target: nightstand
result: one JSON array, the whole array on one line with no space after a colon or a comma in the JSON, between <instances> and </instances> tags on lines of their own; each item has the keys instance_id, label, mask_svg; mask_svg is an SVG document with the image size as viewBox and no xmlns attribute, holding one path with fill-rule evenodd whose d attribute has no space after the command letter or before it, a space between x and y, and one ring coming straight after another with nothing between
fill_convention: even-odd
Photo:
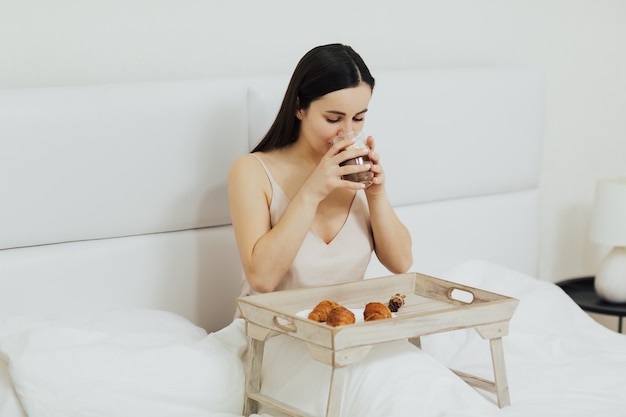
<instances>
[{"instance_id":1,"label":"nightstand","mask_svg":"<svg viewBox=\"0 0 626 417\"><path fill-rule=\"evenodd\" d=\"M601 299L594 290L594 276L584 277L571 279L555 283L559 286L585 311L614 316L618 316L618 332L622 333L623 320L626 315L626 303L612 303Z\"/></svg>"}]
</instances>

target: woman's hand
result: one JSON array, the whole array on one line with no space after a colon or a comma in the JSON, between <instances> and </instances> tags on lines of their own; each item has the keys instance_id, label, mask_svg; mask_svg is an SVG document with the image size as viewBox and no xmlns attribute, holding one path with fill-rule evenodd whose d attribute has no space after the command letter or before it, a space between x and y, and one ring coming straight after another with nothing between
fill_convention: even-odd
<instances>
[{"instance_id":1,"label":"woman's hand","mask_svg":"<svg viewBox=\"0 0 626 417\"><path fill-rule=\"evenodd\" d=\"M370 171L374 174L372 180L372 185L365 190L368 195L378 194L377 193L381 192L385 182L385 174L381 164L380 166L380 155L375 150L375 142L372 136L367 137L366 144L370 150L368 154L371 164Z\"/></svg>"},{"instance_id":2,"label":"woman's hand","mask_svg":"<svg viewBox=\"0 0 626 417\"><path fill-rule=\"evenodd\" d=\"M339 141L331 146L316 168L303 185L303 190L309 190L320 202L334 190L340 188L355 190L364 189L364 184L350 181L342 179L342 176L355 173L370 171L374 165L370 162L360 165L349 165L340 166L341 163L347 160L368 155L371 152L364 148L347 149L351 145L355 143L354 139L347 138Z\"/></svg>"}]
</instances>

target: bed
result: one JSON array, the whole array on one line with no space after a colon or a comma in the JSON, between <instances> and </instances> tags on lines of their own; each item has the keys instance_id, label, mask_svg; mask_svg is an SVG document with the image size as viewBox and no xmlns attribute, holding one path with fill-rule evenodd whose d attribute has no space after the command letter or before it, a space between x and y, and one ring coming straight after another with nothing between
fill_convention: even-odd
<instances>
[{"instance_id":1,"label":"bed","mask_svg":"<svg viewBox=\"0 0 626 417\"><path fill-rule=\"evenodd\" d=\"M0 364L0 414L4 417L79 416L242 416L247 340L244 320L234 318L241 271L228 212L225 176L232 160L252 148L271 121L286 86L287 76L2 90L0 94ZM475 331L462 329L422 336L419 354L407 341L397 341L372 349L365 363L351 365L341 397L341 416L626 416L626 338L595 323L554 284L536 279L539 259L538 212L543 122L543 77L539 71L515 67L374 72L377 82L365 130L376 138L388 178L389 197L413 236L414 264L410 270L519 299L519 303L503 341L511 405L499 408L493 394L471 387L449 369L462 369L487 379L494 377L487 344ZM278 336L268 340L262 370L262 391L303 410L303 414L325 416L329 366L312 359L302 342ZM366 278L389 275L374 257ZM259 409L259 416L280 416L275 409Z\"/></svg>"}]
</instances>

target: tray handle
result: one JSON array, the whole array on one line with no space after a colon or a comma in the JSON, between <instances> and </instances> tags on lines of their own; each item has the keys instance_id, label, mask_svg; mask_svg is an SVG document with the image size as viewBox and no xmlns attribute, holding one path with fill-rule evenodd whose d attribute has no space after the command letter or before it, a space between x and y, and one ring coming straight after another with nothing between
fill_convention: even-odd
<instances>
[{"instance_id":1,"label":"tray handle","mask_svg":"<svg viewBox=\"0 0 626 417\"><path fill-rule=\"evenodd\" d=\"M287 332L296 332L297 328L294 322L285 318L274 316L272 321L275 326L280 329Z\"/></svg>"},{"instance_id":2,"label":"tray handle","mask_svg":"<svg viewBox=\"0 0 626 417\"><path fill-rule=\"evenodd\" d=\"M447 297L451 300L459 302L466 304L470 304L474 302L475 296L473 292L464 288L452 287L447 290Z\"/></svg>"}]
</instances>

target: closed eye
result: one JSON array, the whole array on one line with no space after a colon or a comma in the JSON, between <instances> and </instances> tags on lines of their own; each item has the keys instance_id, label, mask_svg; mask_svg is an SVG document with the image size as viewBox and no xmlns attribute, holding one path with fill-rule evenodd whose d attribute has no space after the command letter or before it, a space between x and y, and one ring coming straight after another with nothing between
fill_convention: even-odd
<instances>
[{"instance_id":1,"label":"closed eye","mask_svg":"<svg viewBox=\"0 0 626 417\"><path fill-rule=\"evenodd\" d=\"M345 113L337 111L327 111L328 114L336 115L339 116L335 118L327 117L326 116L326 120L330 123L337 123L341 121L346 115ZM352 120L356 122L360 122L364 121L364 115L367 111L367 109L365 109L355 115L352 119Z\"/></svg>"}]
</instances>

